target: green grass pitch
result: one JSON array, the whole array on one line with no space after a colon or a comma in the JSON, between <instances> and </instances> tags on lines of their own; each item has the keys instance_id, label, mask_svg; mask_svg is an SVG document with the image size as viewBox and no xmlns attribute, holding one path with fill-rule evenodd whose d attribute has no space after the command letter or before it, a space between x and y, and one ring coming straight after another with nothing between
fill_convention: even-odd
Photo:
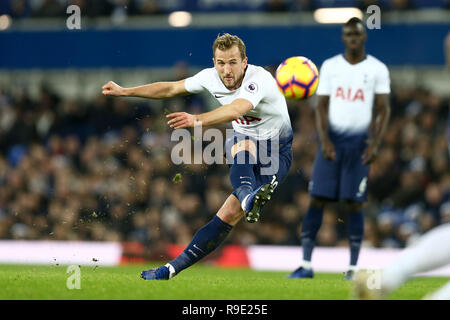
<instances>
[{"instance_id":1,"label":"green grass pitch","mask_svg":"<svg viewBox=\"0 0 450 320\"><path fill-rule=\"evenodd\" d=\"M353 283L343 280L342 274L330 274L322 273L316 274L314 279L286 279L287 272L257 271L241 268L221 268L202 264L196 265L184 271L169 281L145 281L139 277L141 271L157 265L148 264L144 266L97 267L93 266L81 266L80 281L80 289L69 290L66 285L67 279L72 275L67 273L67 266L44 266L0 265L0 300L7 300L116 300L267 300L347 300L350 296ZM389 299L418 300L428 293L440 287L450 279L443 277L420 277L412 280L390 296Z\"/></svg>"}]
</instances>

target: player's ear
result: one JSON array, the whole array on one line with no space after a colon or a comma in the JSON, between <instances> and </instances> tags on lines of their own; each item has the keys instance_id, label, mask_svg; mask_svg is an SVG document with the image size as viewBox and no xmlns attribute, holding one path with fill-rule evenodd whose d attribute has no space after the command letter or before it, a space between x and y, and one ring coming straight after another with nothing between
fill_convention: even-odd
<instances>
[{"instance_id":1,"label":"player's ear","mask_svg":"<svg viewBox=\"0 0 450 320\"><path fill-rule=\"evenodd\" d=\"M248 57L246 57L243 59L243 63L244 67L246 67L248 62Z\"/></svg>"}]
</instances>

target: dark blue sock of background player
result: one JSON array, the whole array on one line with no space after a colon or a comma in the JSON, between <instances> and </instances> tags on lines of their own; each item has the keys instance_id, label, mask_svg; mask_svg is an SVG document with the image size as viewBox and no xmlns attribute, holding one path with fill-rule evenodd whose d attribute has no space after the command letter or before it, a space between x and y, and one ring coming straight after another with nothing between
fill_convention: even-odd
<instances>
[{"instance_id":1,"label":"dark blue sock of background player","mask_svg":"<svg viewBox=\"0 0 450 320\"><path fill-rule=\"evenodd\" d=\"M350 251L350 266L356 266L358 259L361 246L363 238L364 230L364 216L362 211L358 211L360 212L355 212L349 213L348 227L348 231Z\"/></svg>"},{"instance_id":2,"label":"dark blue sock of background player","mask_svg":"<svg viewBox=\"0 0 450 320\"><path fill-rule=\"evenodd\" d=\"M310 206L307 211L306 215L303 221L301 235L301 240L303 252L303 260L311 262L312 254L315 245L316 239L317 234L321 226L322 222L323 215L324 209L322 208L317 208Z\"/></svg>"}]
</instances>

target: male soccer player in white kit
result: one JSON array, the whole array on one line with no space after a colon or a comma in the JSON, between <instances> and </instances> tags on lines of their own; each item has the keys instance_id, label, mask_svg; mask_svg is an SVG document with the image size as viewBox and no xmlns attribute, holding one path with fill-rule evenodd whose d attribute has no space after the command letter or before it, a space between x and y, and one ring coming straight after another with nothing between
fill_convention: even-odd
<instances>
[{"instance_id":1,"label":"male soccer player in white kit","mask_svg":"<svg viewBox=\"0 0 450 320\"><path fill-rule=\"evenodd\" d=\"M377 274L363 270L359 271L356 275L354 293L354 298L359 299L383 299L406 282L413 276L419 273L427 272L444 266L450 264L450 252L449 248L450 240L450 223L446 223L435 228L422 235L418 241L410 247L405 249L392 263ZM426 299L437 300L450 300L450 281L438 290L426 296ZM370 278L373 274L380 276L378 287L373 284Z\"/></svg>"},{"instance_id":2,"label":"male soccer player in white kit","mask_svg":"<svg viewBox=\"0 0 450 320\"><path fill-rule=\"evenodd\" d=\"M159 82L133 88L123 88L111 81L102 87L105 95L121 96L133 96L158 99L208 91L223 105L212 111L196 115L180 112L168 114L170 128L179 129L199 125L208 126L231 122L234 130L232 135L226 137L225 148L228 159L233 159L230 165L230 179L234 190L213 219L196 233L191 242L181 254L164 266L142 272L141 277L148 280L167 280L206 256L220 245L232 229L244 215L249 223L258 221L262 207L269 200L275 188L287 175L292 161L292 141L293 133L285 99L278 89L275 80L269 72L260 67L248 64L243 41L236 36L225 34L216 38L213 47L213 68L204 69L192 77L177 82ZM270 162L262 161L261 155L270 158Z\"/></svg>"},{"instance_id":3,"label":"male soccer player in white kit","mask_svg":"<svg viewBox=\"0 0 450 320\"><path fill-rule=\"evenodd\" d=\"M303 252L303 260L301 266L291 274L289 278L313 278L311 260L317 234L321 226L324 208L330 201L345 200L350 215L347 222L350 247L350 266L344 278L353 279L363 237L364 226L362 205L366 200L369 166L376 156L390 116L389 96L390 90L390 82L388 69L383 63L365 52L366 31L362 21L357 18L353 18L343 25L342 36L346 52L326 60L321 67L321 76L317 91L316 123L320 139L320 146L316 155L312 177L309 186L311 202L303 222L301 236Z\"/></svg>"}]
</instances>

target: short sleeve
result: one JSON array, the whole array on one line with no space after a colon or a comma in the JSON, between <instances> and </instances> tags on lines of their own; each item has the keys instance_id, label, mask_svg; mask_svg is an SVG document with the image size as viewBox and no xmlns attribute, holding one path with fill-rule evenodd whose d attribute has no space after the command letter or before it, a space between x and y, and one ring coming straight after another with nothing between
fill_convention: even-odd
<instances>
[{"instance_id":1,"label":"short sleeve","mask_svg":"<svg viewBox=\"0 0 450 320\"><path fill-rule=\"evenodd\" d=\"M208 76L209 74L208 69L204 69L193 76L185 79L185 89L190 93L199 93L205 90L208 81L210 81Z\"/></svg>"},{"instance_id":2,"label":"short sleeve","mask_svg":"<svg viewBox=\"0 0 450 320\"><path fill-rule=\"evenodd\" d=\"M265 96L267 94L271 91L265 87L271 85L267 82L269 81L268 77L270 76L261 71L259 71L251 77L243 82L240 91L238 98L242 98L250 101L253 106L254 110L256 107Z\"/></svg>"},{"instance_id":3,"label":"short sleeve","mask_svg":"<svg viewBox=\"0 0 450 320\"><path fill-rule=\"evenodd\" d=\"M383 64L378 68L376 75L375 92L375 94L389 94L390 92L390 80L389 71L387 67Z\"/></svg>"},{"instance_id":4,"label":"short sleeve","mask_svg":"<svg viewBox=\"0 0 450 320\"><path fill-rule=\"evenodd\" d=\"M320 69L319 76L319 83L317 88L316 95L324 95L328 96L331 95L331 83L330 79L329 62L325 61L322 65Z\"/></svg>"}]
</instances>

